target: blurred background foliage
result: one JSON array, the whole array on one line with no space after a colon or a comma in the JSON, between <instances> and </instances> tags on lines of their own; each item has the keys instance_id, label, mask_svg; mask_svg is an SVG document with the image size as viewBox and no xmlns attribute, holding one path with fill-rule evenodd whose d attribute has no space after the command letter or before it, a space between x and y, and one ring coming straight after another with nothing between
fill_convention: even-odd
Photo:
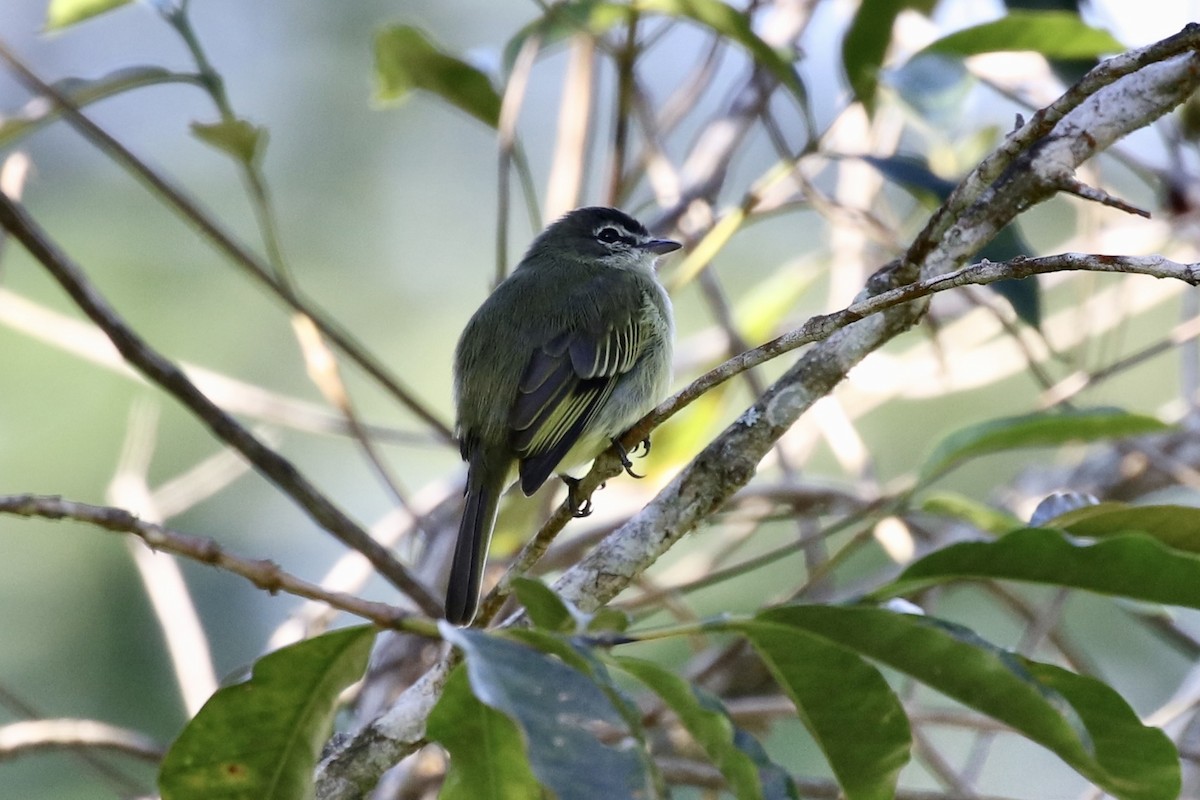
<instances>
[{"instance_id":1,"label":"blurred background foliage","mask_svg":"<svg viewBox=\"0 0 1200 800\"><path fill-rule=\"evenodd\" d=\"M531 2L312 2L193 0L192 22L238 113L269 132L262 164L278 216L283 251L298 285L393 370L440 419L450 422L450 353L465 320L486 294L495 272L497 211L495 131L430 94L414 93L397 106L378 102L372 42L383 25L408 24L490 75L502 69L505 44L540 12ZM1047 102L1063 88L1040 56L1001 55L968 71L945 61L884 68L872 120L850 113L840 39L857 5L815 2L798 66L818 131L827 131L827 163L809 176L828 205L792 203L738 231L711 264L742 335L751 345L850 300L866 275L893 256L923 223L940 185L966 173L1029 106ZM64 124L57 123L3 144L30 157L23 200L133 325L168 356L316 405L325 405L308 377L285 308L232 269L157 199ZM126 548L114 536L81 525L0 518L0 692L0 723L24 716L100 718L170 742L187 720L160 632ZM865 362L831 404L795 429L782 450L813 479L869 498L902 485L942 435L965 424L1039 408L1048 394L1025 355L1042 347L1040 336L984 291L939 300L929 323ZM128 375L47 340L67 323L37 321L20 302L75 319L73 305L18 246L8 244L0 268L0 491L53 494L104 504L132 429L155 439L146 478L157 487L218 454L220 446L173 402ZM1041 327L1055 354L1036 359L1050 381L1105 366L1161 341L1192 307L1181 289L1144 278L1084 275L1042 280ZM217 121L209 97L188 84L166 84L129 92L88 107L88 115L143 159L166 173L248 242L257 242L253 211L230 158L189 134L189 124ZM1151 223L1061 197L1022 217L1016 234L1031 252L1186 252L1190 245L1161 212L1159 171L1176 169L1168 136L1147 129L1095 164L1095 182L1156 213ZM149 5L138 3L47 34L45 0L10 0L0 7L0 37L46 79L95 78L136 64L192 70L187 51ZM317 580L344 550L257 476L248 473L172 516L171 525ZM1053 621L1089 650L1097 670L1143 714L1159 707L1188 671L1188 660L1144 626L1111 624L1115 600L1072 594ZM219 677L240 675L297 603L263 593L224 573L183 562ZM299 431L263 418L284 453L357 519L374 522L394 505L352 438ZM578 528L603 529L606 509L642 501L752 399L753 389L741 380L715 392L659 431L642 486L619 478L597 497L598 515ZM403 485L435 498L461 477L460 459L371 381L345 370L362 418L408 437L381 446ZM1194 353L1170 349L1086 390L1080 401L1180 420L1194 401L1184 394ZM50 753L0 763L0 796L30 800L108 797L121 792L74 756ZM549 180L568 48L557 46L543 55L530 77L518 130L536 188ZM1028 742L1004 740L986 763L989 790L1054 799L1079 791L1080 778ZM1045 455L1021 451L966 465L938 485L1024 516L1037 498L1010 483ZM804 561L796 553L752 574L688 595L693 612L751 611L795 585ZM719 359L723 345L703 280L677 289L681 386ZM646 93L661 101L690 73L708 35L695 25L652 24L659 39L638 66ZM1084 15L1129 48L1166 36L1197 16L1196 3L1164 3L1150 15L1121 0L1095 0ZM945 589L937 608L1002 646L1016 646L1029 631L1025 621L978 588ZM1004 14L1001 3L941 2L897 18L894 47L909 53L944 33ZM715 62L712 82L666 145L678 159L745 78L747 59L732 48ZM729 558L725 528L700 529L654 567L652 579L667 586L700 577ZM712 212L727 211L780 157L767 132L756 128L738 151ZM820 757L795 753L800 724L789 720L764 739L773 757L797 771L824 774ZM598 69L592 140L601 152L612 137L613 74ZM795 102L778 92L771 102L776 123L792 149L805 144L804 119ZM794 540L793 521L764 523L737 553L742 559ZM514 188L506 258L511 265L537 229ZM890 566L885 549L872 547L849 561L839 579L849 586ZM627 210L653 220L655 196L644 182L620 199ZM592 160L582 201L605 202L605 157ZM0 109L19 110L29 96L7 73L0 73ZM948 759L963 758L971 743L953 731L933 738ZM153 768L116 759L109 762L149 787ZM1023 608L1054 602L1054 590L1021 588ZM642 650L682 662L689 645L676 641ZM917 156L918 173L897 174L894 152ZM513 522L498 544L512 548L529 524ZM375 581L362 594L391 602L393 591ZM1018 329L1025 351L996 326L998 317ZM1194 493L1179 488L1160 497L1193 504ZM1068 448L1054 458L1071 465L1084 453ZM937 784L916 766L915 786ZM1192 614L1176 621L1200 635ZM768 364L763 381L785 366Z\"/></svg>"}]
</instances>

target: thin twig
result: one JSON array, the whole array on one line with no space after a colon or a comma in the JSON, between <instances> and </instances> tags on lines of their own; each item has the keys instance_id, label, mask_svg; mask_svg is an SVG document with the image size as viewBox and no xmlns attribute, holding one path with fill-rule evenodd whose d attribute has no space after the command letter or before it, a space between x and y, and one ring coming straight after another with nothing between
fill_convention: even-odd
<instances>
[{"instance_id":1,"label":"thin twig","mask_svg":"<svg viewBox=\"0 0 1200 800\"><path fill-rule=\"evenodd\" d=\"M1005 262L982 261L952 272L901 286L856 302L839 311L812 317L797 329L726 361L668 399L630 430L621 441L630 445L642 440L655 427L709 390L742 372L804 345L827 339L835 332L853 323L896 306L943 291L967 285L986 285L1000 280L1025 278L1033 275L1072 270L1140 274L1161 278L1173 278L1194 286L1200 283L1200 264L1181 264L1159 256L1112 256L1067 253L1036 258L1022 257Z\"/></svg>"},{"instance_id":2,"label":"thin twig","mask_svg":"<svg viewBox=\"0 0 1200 800\"><path fill-rule=\"evenodd\" d=\"M282 570L275 562L268 560L251 560L232 555L211 539L189 535L140 519L126 509L75 502L54 496L23 494L19 495L0 495L0 513L53 520L69 519L93 525L109 531L131 534L140 538L152 549L171 553L239 575L258 587L273 594L281 592L321 602L384 627L432 637L437 636L435 623L400 608L338 592L331 592Z\"/></svg>"}]
</instances>

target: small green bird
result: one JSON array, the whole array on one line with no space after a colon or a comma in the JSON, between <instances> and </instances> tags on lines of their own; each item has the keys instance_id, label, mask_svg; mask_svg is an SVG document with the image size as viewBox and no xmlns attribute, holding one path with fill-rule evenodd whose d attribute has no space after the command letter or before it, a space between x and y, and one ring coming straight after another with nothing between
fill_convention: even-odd
<instances>
[{"instance_id":1,"label":"small green bird","mask_svg":"<svg viewBox=\"0 0 1200 800\"><path fill-rule=\"evenodd\" d=\"M457 625L468 625L476 613L483 569L501 494L517 476L524 494L532 495L556 469L562 471L593 460L617 437L664 399L670 387L674 327L670 299L654 273L656 258L682 247L677 241L655 238L636 220L615 208L587 207L569 212L537 237L513 273L496 288L467 324L455 353L455 390L459 447L468 467L465 504L447 588L446 619Z\"/></svg>"}]
</instances>

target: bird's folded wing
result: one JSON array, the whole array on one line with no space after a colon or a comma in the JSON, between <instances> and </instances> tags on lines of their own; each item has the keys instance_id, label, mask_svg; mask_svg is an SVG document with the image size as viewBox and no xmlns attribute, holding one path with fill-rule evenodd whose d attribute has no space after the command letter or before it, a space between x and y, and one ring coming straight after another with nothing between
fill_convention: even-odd
<instances>
[{"instance_id":1,"label":"bird's folded wing","mask_svg":"<svg viewBox=\"0 0 1200 800\"><path fill-rule=\"evenodd\" d=\"M521 459L520 471L522 490L529 495L545 481L580 437L596 414L611 395L619 377L631 369L644 349L644 334L631 315L618 324L597 331L577 330L563 332L535 350L528 363L518 386L518 394L510 413L509 424L513 435L512 444Z\"/></svg>"}]
</instances>

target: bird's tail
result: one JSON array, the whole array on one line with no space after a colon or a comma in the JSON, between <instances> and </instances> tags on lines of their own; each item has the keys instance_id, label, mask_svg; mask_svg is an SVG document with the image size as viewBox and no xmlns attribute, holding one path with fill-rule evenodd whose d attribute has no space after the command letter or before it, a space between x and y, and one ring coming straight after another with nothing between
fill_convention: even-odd
<instances>
[{"instance_id":1,"label":"bird's tail","mask_svg":"<svg viewBox=\"0 0 1200 800\"><path fill-rule=\"evenodd\" d=\"M445 603L445 616L450 623L461 626L469 625L475 615L479 599L482 574L496 517L499 499L504 487L508 464L499 468L486 462L481 447L477 447L469 455L468 474L464 509L452 562Z\"/></svg>"}]
</instances>

